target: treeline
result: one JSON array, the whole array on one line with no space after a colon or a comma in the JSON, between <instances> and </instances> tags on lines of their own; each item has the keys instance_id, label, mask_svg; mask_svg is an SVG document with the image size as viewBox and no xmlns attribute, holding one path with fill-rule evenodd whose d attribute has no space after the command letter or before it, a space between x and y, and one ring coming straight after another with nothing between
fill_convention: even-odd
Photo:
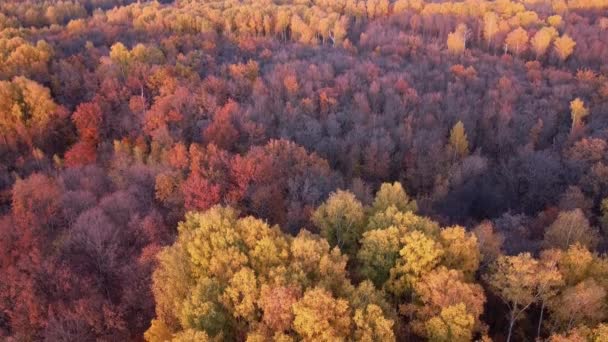
<instances>
[{"instance_id":1,"label":"treeline","mask_svg":"<svg viewBox=\"0 0 608 342\"><path fill-rule=\"evenodd\" d=\"M0 307L0 336L20 340L131 340L156 338L261 340L318 339L379 340L421 338L452 341L512 336L512 340L540 338L602 340L606 312L605 256L608 227L608 150L606 131L608 106L608 4L602 1L467 1L463 2L385 1L196 1L150 2L94 0L86 1L5 1L0 4ZM233 236L195 256L188 243L212 241L217 234Z\"/></svg>"}]
</instances>

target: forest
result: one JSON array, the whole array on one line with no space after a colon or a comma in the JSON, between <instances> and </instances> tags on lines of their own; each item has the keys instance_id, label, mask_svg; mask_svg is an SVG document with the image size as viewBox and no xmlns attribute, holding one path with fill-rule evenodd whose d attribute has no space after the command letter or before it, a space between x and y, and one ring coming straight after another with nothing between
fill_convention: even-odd
<instances>
[{"instance_id":1,"label":"forest","mask_svg":"<svg viewBox=\"0 0 608 342\"><path fill-rule=\"evenodd\" d=\"M1 0L0 5L0 341L74 341L263 341L608 342L608 0Z\"/></svg>"}]
</instances>

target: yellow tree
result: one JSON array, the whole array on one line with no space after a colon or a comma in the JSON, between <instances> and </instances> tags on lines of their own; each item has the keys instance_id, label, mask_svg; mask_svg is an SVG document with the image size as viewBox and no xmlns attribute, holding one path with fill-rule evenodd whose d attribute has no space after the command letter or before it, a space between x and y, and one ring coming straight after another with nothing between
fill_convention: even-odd
<instances>
[{"instance_id":1,"label":"yellow tree","mask_svg":"<svg viewBox=\"0 0 608 342\"><path fill-rule=\"evenodd\" d=\"M517 55L527 50L528 44L529 39L527 31L521 27L518 27L507 35L505 42L508 50L510 49Z\"/></svg>"},{"instance_id":2,"label":"yellow tree","mask_svg":"<svg viewBox=\"0 0 608 342\"><path fill-rule=\"evenodd\" d=\"M608 324L603 323L598 325L594 328L590 328L586 326L580 326L573 329L563 334L554 334L549 337L548 342L599 342L608 341Z\"/></svg>"},{"instance_id":3,"label":"yellow tree","mask_svg":"<svg viewBox=\"0 0 608 342\"><path fill-rule=\"evenodd\" d=\"M409 197L399 182L395 182L393 183L383 183L376 194L372 207L373 213L383 212L393 205L399 212L406 212L410 211L415 212L417 209L416 201Z\"/></svg>"},{"instance_id":4,"label":"yellow tree","mask_svg":"<svg viewBox=\"0 0 608 342\"><path fill-rule=\"evenodd\" d=\"M347 300L334 298L330 292L321 288L315 288L305 292L304 296L298 302L293 305L294 320L292 325L294 330L306 341L345 341L348 337L351 331L352 321L350 317L350 310Z\"/></svg>"},{"instance_id":5,"label":"yellow tree","mask_svg":"<svg viewBox=\"0 0 608 342\"><path fill-rule=\"evenodd\" d=\"M558 261L557 262L558 268L564 279L566 285L572 286L580 282L589 277L590 277L592 269L597 260L595 255L586 248L578 244L574 244L565 251L559 250L550 250L543 252L553 254L552 258Z\"/></svg>"},{"instance_id":6,"label":"yellow tree","mask_svg":"<svg viewBox=\"0 0 608 342\"><path fill-rule=\"evenodd\" d=\"M478 268L481 260L481 257L476 236L466 232L465 228L460 226L454 226L443 229L440 234L439 239L444 251L442 264L452 269L461 270L467 279L473 279L474 275Z\"/></svg>"},{"instance_id":7,"label":"yellow tree","mask_svg":"<svg viewBox=\"0 0 608 342\"><path fill-rule=\"evenodd\" d=\"M501 256L497 259L495 264L489 275L486 276L486 280L493 292L502 299L509 309L507 342L511 340L512 333L515 323L528 308L538 300L539 295L537 290L539 281L537 273L539 268L538 263L529 253L523 253L516 256Z\"/></svg>"},{"instance_id":8,"label":"yellow tree","mask_svg":"<svg viewBox=\"0 0 608 342\"><path fill-rule=\"evenodd\" d=\"M355 328L354 337L356 341L367 342L374 342L395 341L393 329L394 322L392 320L385 318L384 314L381 308L374 304L370 304L364 309L357 309L354 316L354 320Z\"/></svg>"},{"instance_id":9,"label":"yellow tree","mask_svg":"<svg viewBox=\"0 0 608 342\"><path fill-rule=\"evenodd\" d=\"M450 132L449 143L450 141L450 147L456 156L460 158L466 157L469 152L469 147L468 138L466 134L464 126L462 121L458 121L453 127Z\"/></svg>"},{"instance_id":10,"label":"yellow tree","mask_svg":"<svg viewBox=\"0 0 608 342\"><path fill-rule=\"evenodd\" d=\"M584 102L578 97L571 101L570 104L572 122L571 131L573 132L577 129L583 125L583 119L589 115L589 110L585 106Z\"/></svg>"},{"instance_id":11,"label":"yellow tree","mask_svg":"<svg viewBox=\"0 0 608 342\"><path fill-rule=\"evenodd\" d=\"M563 20L561 16L559 15L552 15L547 18L547 23L553 27L553 28L558 29L563 25Z\"/></svg>"},{"instance_id":12,"label":"yellow tree","mask_svg":"<svg viewBox=\"0 0 608 342\"><path fill-rule=\"evenodd\" d=\"M53 119L58 118L57 111L60 107L54 102L49 89L35 82L24 77L19 76L10 81L0 81L0 134L4 133L21 132L28 129L40 130L51 124Z\"/></svg>"},{"instance_id":13,"label":"yellow tree","mask_svg":"<svg viewBox=\"0 0 608 342\"><path fill-rule=\"evenodd\" d=\"M552 41L558 34L555 28L551 27L544 27L537 31L531 40L532 47L535 53L538 59L544 55L551 44Z\"/></svg>"},{"instance_id":14,"label":"yellow tree","mask_svg":"<svg viewBox=\"0 0 608 342\"><path fill-rule=\"evenodd\" d=\"M489 47L492 46L493 41L499 29L499 18L495 12L490 11L485 13L483 19L483 34L486 41Z\"/></svg>"},{"instance_id":15,"label":"yellow tree","mask_svg":"<svg viewBox=\"0 0 608 342\"><path fill-rule=\"evenodd\" d=\"M397 261L396 265L390 271L390 275L387 284L387 289L392 293L398 296L406 294L421 277L432 270L441 262L441 258L444 253L439 243L420 232L414 231L403 237L403 244L405 245L399 252L400 256Z\"/></svg>"},{"instance_id":16,"label":"yellow tree","mask_svg":"<svg viewBox=\"0 0 608 342\"><path fill-rule=\"evenodd\" d=\"M342 44L346 37L347 37L349 24L349 18L343 15L339 19L335 21L332 29L329 33L329 36L334 46Z\"/></svg>"},{"instance_id":17,"label":"yellow tree","mask_svg":"<svg viewBox=\"0 0 608 342\"><path fill-rule=\"evenodd\" d=\"M222 304L229 308L235 318L242 318L249 321L255 320L257 311L257 303L259 295L258 283L254 271L247 267L244 267L237 272L229 281L229 286L225 289L221 299Z\"/></svg>"},{"instance_id":18,"label":"yellow tree","mask_svg":"<svg viewBox=\"0 0 608 342\"><path fill-rule=\"evenodd\" d=\"M473 336L474 318L471 314L467 313L465 305L461 303L442 309L439 315L429 320L426 324L426 328L429 341L436 342L466 342L471 341Z\"/></svg>"},{"instance_id":19,"label":"yellow tree","mask_svg":"<svg viewBox=\"0 0 608 342\"><path fill-rule=\"evenodd\" d=\"M563 62L573 53L576 43L571 37L565 34L563 36L555 39L554 44L554 48L557 55Z\"/></svg>"},{"instance_id":20,"label":"yellow tree","mask_svg":"<svg viewBox=\"0 0 608 342\"><path fill-rule=\"evenodd\" d=\"M416 215L410 210L404 212L399 210L396 206L391 204L384 211L380 210L372 214L368 219L366 230L385 229L391 227L397 227L401 232L417 230L431 236L436 236L439 232L440 228L437 223L425 217ZM414 208L415 201L406 202L410 208ZM378 203L378 208L385 206ZM372 206L372 213L374 210Z\"/></svg>"},{"instance_id":21,"label":"yellow tree","mask_svg":"<svg viewBox=\"0 0 608 342\"><path fill-rule=\"evenodd\" d=\"M448 34L447 43L448 51L453 54L462 54L466 48L466 44L469 34L467 26L463 24L459 24L455 31Z\"/></svg>"}]
</instances>

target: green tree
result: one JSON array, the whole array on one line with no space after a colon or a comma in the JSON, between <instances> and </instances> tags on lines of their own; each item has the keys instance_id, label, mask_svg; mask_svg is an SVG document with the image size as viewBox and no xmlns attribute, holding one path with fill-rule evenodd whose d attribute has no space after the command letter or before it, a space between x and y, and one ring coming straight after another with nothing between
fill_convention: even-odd
<instances>
[{"instance_id":1,"label":"green tree","mask_svg":"<svg viewBox=\"0 0 608 342\"><path fill-rule=\"evenodd\" d=\"M361 242L361 247L357 255L357 259L361 265L360 270L362 275L373 282L376 286L381 287L388 279L390 274L390 270L394 267L399 256L399 252L402 247L400 241L401 231L395 227L390 227L385 229L372 230L364 233Z\"/></svg>"},{"instance_id":2,"label":"green tree","mask_svg":"<svg viewBox=\"0 0 608 342\"><path fill-rule=\"evenodd\" d=\"M337 246L341 249L353 254L356 250L358 241L362 235L365 224L365 218L363 206L355 197L352 193L345 191L340 190L331 194L327 201L318 208L312 215L312 220L319 229L321 235L327 239L331 246Z\"/></svg>"}]
</instances>

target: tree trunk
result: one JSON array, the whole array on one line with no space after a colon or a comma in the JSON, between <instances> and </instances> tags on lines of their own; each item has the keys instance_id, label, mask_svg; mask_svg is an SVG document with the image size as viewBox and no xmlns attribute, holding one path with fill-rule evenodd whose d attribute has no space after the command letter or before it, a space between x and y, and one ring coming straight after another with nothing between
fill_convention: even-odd
<instances>
[{"instance_id":1,"label":"tree trunk","mask_svg":"<svg viewBox=\"0 0 608 342\"><path fill-rule=\"evenodd\" d=\"M545 301L543 299L541 306L541 308L539 320L537 331L537 339L539 339L540 338L541 328L542 323L543 319L544 309L545 305Z\"/></svg>"},{"instance_id":2,"label":"tree trunk","mask_svg":"<svg viewBox=\"0 0 608 342\"><path fill-rule=\"evenodd\" d=\"M506 342L510 342L515 321L515 314L516 308L513 308L513 309L511 312L509 325L508 334Z\"/></svg>"}]
</instances>

